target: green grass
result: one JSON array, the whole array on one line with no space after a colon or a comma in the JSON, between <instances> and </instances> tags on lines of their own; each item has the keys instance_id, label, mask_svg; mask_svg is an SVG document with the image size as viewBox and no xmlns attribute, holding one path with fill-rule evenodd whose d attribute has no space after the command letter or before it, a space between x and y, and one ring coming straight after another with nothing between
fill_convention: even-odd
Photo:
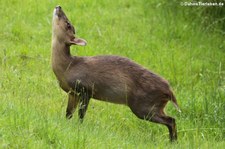
<instances>
[{"instance_id":1,"label":"green grass","mask_svg":"<svg viewBox=\"0 0 225 149\"><path fill-rule=\"evenodd\" d=\"M141 1L129 0L115 0L95 1L89 0L77 1L69 0L65 2L61 1L35 1L27 0L23 2L12 0L10 1L0 1L0 14L1 18L0 29L0 148L111 148L205 148L223 148L225 144L225 45L224 31L214 24L208 24L215 29L210 30L199 22L202 20L195 17L195 8L181 6L175 2L171 4L161 1L154 0L150 2L146 0ZM177 119L178 143L169 144L167 127L138 119L132 113L128 107L92 100L83 124L79 124L77 112L70 121L65 119L65 111L67 103L67 95L59 87L51 68L50 60L51 50L51 22L53 9L57 4L61 5L67 15L76 27L78 36L86 39L89 44L85 47L72 47L72 53L80 56L112 54L126 56L169 80L176 94L182 113L177 112L171 103L167 104L166 112Z\"/></svg>"}]
</instances>

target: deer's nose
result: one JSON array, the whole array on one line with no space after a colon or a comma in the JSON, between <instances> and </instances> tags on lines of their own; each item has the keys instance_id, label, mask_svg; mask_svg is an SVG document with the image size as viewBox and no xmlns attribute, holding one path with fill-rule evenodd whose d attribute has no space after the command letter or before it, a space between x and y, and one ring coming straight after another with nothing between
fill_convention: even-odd
<instances>
[{"instance_id":1,"label":"deer's nose","mask_svg":"<svg viewBox=\"0 0 225 149\"><path fill-rule=\"evenodd\" d=\"M61 6L59 5L55 7L57 8L55 9L61 9Z\"/></svg>"}]
</instances>

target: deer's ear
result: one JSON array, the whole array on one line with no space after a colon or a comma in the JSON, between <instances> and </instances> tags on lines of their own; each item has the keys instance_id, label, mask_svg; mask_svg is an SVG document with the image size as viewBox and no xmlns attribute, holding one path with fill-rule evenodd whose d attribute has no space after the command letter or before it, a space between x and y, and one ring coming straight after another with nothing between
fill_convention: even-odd
<instances>
[{"instance_id":1,"label":"deer's ear","mask_svg":"<svg viewBox=\"0 0 225 149\"><path fill-rule=\"evenodd\" d=\"M87 44L86 40L79 38L75 38L71 40L70 43L74 45L86 46L85 45Z\"/></svg>"}]
</instances>

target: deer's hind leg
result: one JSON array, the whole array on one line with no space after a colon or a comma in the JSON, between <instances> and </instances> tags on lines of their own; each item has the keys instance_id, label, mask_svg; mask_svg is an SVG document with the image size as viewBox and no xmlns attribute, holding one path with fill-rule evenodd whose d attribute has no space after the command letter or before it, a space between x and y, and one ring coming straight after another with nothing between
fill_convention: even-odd
<instances>
[{"instance_id":1,"label":"deer's hind leg","mask_svg":"<svg viewBox=\"0 0 225 149\"><path fill-rule=\"evenodd\" d=\"M173 141L177 140L177 133L175 119L171 117L165 115L165 114L163 111L164 108L168 100L163 100L159 101L159 99L156 104L152 103L143 102L141 103L139 102L135 104L130 105L130 107L132 111L138 118L150 121L156 123L162 124L166 126L168 126L167 127L169 131L169 136L171 141Z\"/></svg>"},{"instance_id":2,"label":"deer's hind leg","mask_svg":"<svg viewBox=\"0 0 225 149\"><path fill-rule=\"evenodd\" d=\"M163 115L156 115L158 114L154 115L155 116L151 117L150 121L157 123L159 123L167 126L167 127L169 131L169 137L171 142L174 141L178 140L177 139L177 133L175 119L169 116Z\"/></svg>"}]
</instances>

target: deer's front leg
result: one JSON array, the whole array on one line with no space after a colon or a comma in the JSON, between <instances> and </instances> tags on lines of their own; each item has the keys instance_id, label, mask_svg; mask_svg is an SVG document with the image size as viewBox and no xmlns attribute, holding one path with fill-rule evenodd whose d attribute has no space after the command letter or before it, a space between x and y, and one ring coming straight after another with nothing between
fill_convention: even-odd
<instances>
[{"instance_id":1,"label":"deer's front leg","mask_svg":"<svg viewBox=\"0 0 225 149\"><path fill-rule=\"evenodd\" d=\"M73 94L68 94L68 103L66 111L66 118L68 119L72 118L74 112L75 112L77 105L79 101L79 97L77 95Z\"/></svg>"},{"instance_id":2,"label":"deer's front leg","mask_svg":"<svg viewBox=\"0 0 225 149\"><path fill-rule=\"evenodd\" d=\"M90 99L90 97L88 93L89 92L81 92L80 96L82 97L80 97L79 108L78 115L81 123L82 121L83 123L83 119L86 113Z\"/></svg>"}]
</instances>

